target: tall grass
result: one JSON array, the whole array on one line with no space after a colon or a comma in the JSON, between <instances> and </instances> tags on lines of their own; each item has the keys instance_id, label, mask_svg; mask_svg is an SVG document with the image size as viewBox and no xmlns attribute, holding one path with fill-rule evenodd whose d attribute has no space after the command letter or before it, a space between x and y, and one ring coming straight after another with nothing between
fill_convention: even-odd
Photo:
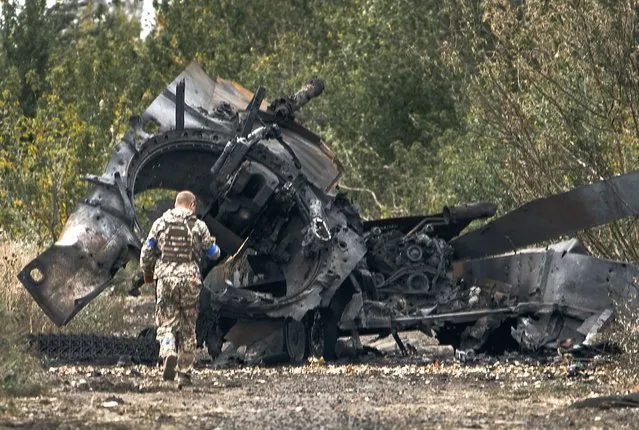
<instances>
[{"instance_id":1,"label":"tall grass","mask_svg":"<svg viewBox=\"0 0 639 430\"><path fill-rule=\"evenodd\" d=\"M626 388L632 388L636 392L639 382L639 295L634 295L627 299L623 300L616 300L614 321L606 329L603 334L603 337L610 342L621 347L623 353L616 364L615 370L619 378L623 381ZM636 279L635 286L639 285Z\"/></svg>"},{"instance_id":2,"label":"tall grass","mask_svg":"<svg viewBox=\"0 0 639 430\"><path fill-rule=\"evenodd\" d=\"M41 386L37 381L40 370L37 361L25 353L25 344L26 334L35 328L39 329L43 328L45 321L38 313L33 301L29 302L26 291L21 291L16 275L20 269L29 261L29 257L35 255L37 251L33 245L17 242L10 242L0 235L0 379L0 393L12 395L24 395L35 394L40 391Z\"/></svg>"},{"instance_id":3,"label":"tall grass","mask_svg":"<svg viewBox=\"0 0 639 430\"><path fill-rule=\"evenodd\" d=\"M38 391L37 377L40 367L38 361L28 356L26 349L26 341L28 333L51 332L87 332L105 334L117 333L122 330L124 322L124 301L121 296L112 294L112 288L105 291L77 315L67 326L60 328L55 326L38 306L16 277L19 271L42 250L33 244L22 240L12 240L0 233L0 394L19 395L33 394Z\"/></svg>"}]
</instances>

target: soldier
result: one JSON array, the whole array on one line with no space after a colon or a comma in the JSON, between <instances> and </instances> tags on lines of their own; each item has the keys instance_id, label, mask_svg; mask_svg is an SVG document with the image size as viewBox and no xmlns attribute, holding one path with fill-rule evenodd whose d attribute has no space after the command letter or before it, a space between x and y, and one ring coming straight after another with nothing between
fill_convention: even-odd
<instances>
[{"instance_id":1,"label":"soldier","mask_svg":"<svg viewBox=\"0 0 639 430\"><path fill-rule=\"evenodd\" d=\"M204 222L196 218L195 214L197 202L194 194L189 191L182 191L177 194L174 208L166 211L153 225L146 241L143 245L140 258L140 265L144 275L144 282L150 284L156 283L156 309L157 339L160 343L160 357L163 361L163 380L171 380L175 378L177 365L178 388L190 384L190 373L195 356L196 339L195 332L195 324L197 316L197 304L202 282L199 264L203 252L211 259L219 259L220 251Z\"/></svg>"}]
</instances>

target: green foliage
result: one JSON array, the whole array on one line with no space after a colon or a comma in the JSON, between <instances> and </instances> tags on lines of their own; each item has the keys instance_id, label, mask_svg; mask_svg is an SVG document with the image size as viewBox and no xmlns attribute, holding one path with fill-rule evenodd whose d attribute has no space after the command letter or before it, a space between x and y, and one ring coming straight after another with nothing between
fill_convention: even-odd
<instances>
[{"instance_id":1,"label":"green foliage","mask_svg":"<svg viewBox=\"0 0 639 430\"><path fill-rule=\"evenodd\" d=\"M448 57L453 68L465 76L468 107L483 123L478 133L484 146L497 143L504 157L501 176L508 186L510 196L519 203L620 174L639 167L639 118L636 101L639 96L636 39L639 22L634 1L547 2L543 1L511 2L488 0L482 2L455 0L451 9L457 11L455 23L457 29ZM639 260L637 242L626 240L639 234L634 222L625 221L586 233L584 237L602 254L611 257Z\"/></svg>"},{"instance_id":2,"label":"green foliage","mask_svg":"<svg viewBox=\"0 0 639 430\"><path fill-rule=\"evenodd\" d=\"M146 63L140 59L139 23L129 20L121 6L108 10L91 2L84 7L72 2L45 11L40 1L27 1L20 11L11 2L3 7L3 31L1 58L9 67L1 74L3 83L0 104L2 146L0 150L0 196L10 204L0 208L0 221L14 234L28 234L41 242L51 241L57 237L67 217L87 187L82 179L84 174L100 171L114 145L124 135L128 118L151 100L143 76ZM42 60L28 60L37 42ZM34 98L24 98L25 87ZM27 43L23 37L34 39Z\"/></svg>"},{"instance_id":3,"label":"green foliage","mask_svg":"<svg viewBox=\"0 0 639 430\"><path fill-rule=\"evenodd\" d=\"M45 77L51 42L54 35L51 23L46 17L46 0L40 0L26 2L23 10L17 13L17 2L11 1L4 4L2 10L2 25L0 29L0 42L3 53L3 63L5 70L15 69L19 73L20 83L19 98L23 111L28 115L34 115L37 101L43 90L41 83Z\"/></svg>"},{"instance_id":4,"label":"green foliage","mask_svg":"<svg viewBox=\"0 0 639 430\"><path fill-rule=\"evenodd\" d=\"M55 94L49 94L44 98L44 107L38 110L34 118L21 117L19 121L20 131L5 141L5 155L0 159L5 173L3 176L4 188L12 205L20 215L33 221L39 228L36 232L39 238L46 236L55 237L70 210L68 206L78 199L80 191L76 181L86 166L81 157L83 152L81 147L85 140L87 127L85 123L79 119L75 107L64 104Z\"/></svg>"},{"instance_id":5,"label":"green foliage","mask_svg":"<svg viewBox=\"0 0 639 430\"><path fill-rule=\"evenodd\" d=\"M103 3L68 1L47 9L43 0L27 0L22 9L13 2L4 3L0 36L0 136L0 197L11 204L0 207L0 221L15 233L35 232L42 241L53 240L84 188L80 175L101 170L113 145L121 138L130 115L140 114L160 90L192 60L198 60L209 73L236 80L249 89L264 84L270 98L292 93L312 75L326 79L326 92L301 112L298 118L323 137L346 168L342 186L359 203L366 217L386 217L439 211L443 205L477 201L496 201L502 213L523 202L638 168L639 117L637 107L638 58L636 42L638 20L633 2L592 0L576 4L541 1L465 0L338 0L329 7L317 0L275 0L267 3L242 0L157 1L157 24L145 41L139 38L140 24L128 14L125 2ZM632 237L637 235L637 226L624 221L585 233L585 237L601 255L639 259Z\"/></svg>"},{"instance_id":6,"label":"green foliage","mask_svg":"<svg viewBox=\"0 0 639 430\"><path fill-rule=\"evenodd\" d=\"M154 221L162 215L164 211L174 206L176 196L176 192L172 190L162 189L151 189L137 194L134 197L134 205L138 219L142 227L145 231L149 231Z\"/></svg>"}]
</instances>

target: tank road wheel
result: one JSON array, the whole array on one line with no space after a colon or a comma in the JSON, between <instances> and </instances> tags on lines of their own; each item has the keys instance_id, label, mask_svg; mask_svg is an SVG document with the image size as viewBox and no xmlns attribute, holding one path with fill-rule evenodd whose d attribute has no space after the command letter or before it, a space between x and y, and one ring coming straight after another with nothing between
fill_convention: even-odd
<instances>
[{"instance_id":1,"label":"tank road wheel","mask_svg":"<svg viewBox=\"0 0 639 430\"><path fill-rule=\"evenodd\" d=\"M303 322L292 319L287 319L284 329L284 335L285 351L288 355L291 363L297 364L302 363L305 357L307 337L305 326Z\"/></svg>"},{"instance_id":2,"label":"tank road wheel","mask_svg":"<svg viewBox=\"0 0 639 430\"><path fill-rule=\"evenodd\" d=\"M330 309L315 309L311 314L309 334L309 351L311 356L316 357L323 357L326 361L336 360L336 345L338 337L338 330L336 318Z\"/></svg>"}]
</instances>

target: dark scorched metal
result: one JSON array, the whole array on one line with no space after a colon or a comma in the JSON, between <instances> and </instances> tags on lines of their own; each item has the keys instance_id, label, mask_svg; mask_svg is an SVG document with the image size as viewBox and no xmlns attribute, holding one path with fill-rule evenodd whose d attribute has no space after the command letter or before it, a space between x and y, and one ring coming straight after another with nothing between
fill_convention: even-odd
<instances>
[{"instance_id":1,"label":"dark scorched metal","mask_svg":"<svg viewBox=\"0 0 639 430\"><path fill-rule=\"evenodd\" d=\"M323 82L312 79L300 92L267 104L263 87L253 94L235 83L221 79L213 80L193 63L158 96L117 146L102 176L86 176L95 187L78 205L57 242L25 267L18 277L55 324L63 325L106 287L115 274L129 259L137 259L145 233L136 216L132 197L149 189L192 190L198 197L200 214L227 257L217 267L202 267L205 278L197 324L198 339L214 356L225 339L238 345L269 341L271 352L298 361L311 354L334 358L337 337L350 334L359 347L359 334L397 335L397 331L419 329L463 349L482 349L496 333L510 333L509 339L527 350L554 347L567 338L579 343L589 339L612 314L614 296L629 297L636 289L639 269L633 265L591 257L575 240L542 249L520 250L526 246L636 214L639 210L639 171L530 203L470 233L461 233L474 220L495 215L495 205L484 203L444 208L441 214L365 221L337 185L342 172L341 165L320 138L295 121L294 112L323 91ZM152 135L144 131L151 123L160 131Z\"/></svg>"}]
</instances>

